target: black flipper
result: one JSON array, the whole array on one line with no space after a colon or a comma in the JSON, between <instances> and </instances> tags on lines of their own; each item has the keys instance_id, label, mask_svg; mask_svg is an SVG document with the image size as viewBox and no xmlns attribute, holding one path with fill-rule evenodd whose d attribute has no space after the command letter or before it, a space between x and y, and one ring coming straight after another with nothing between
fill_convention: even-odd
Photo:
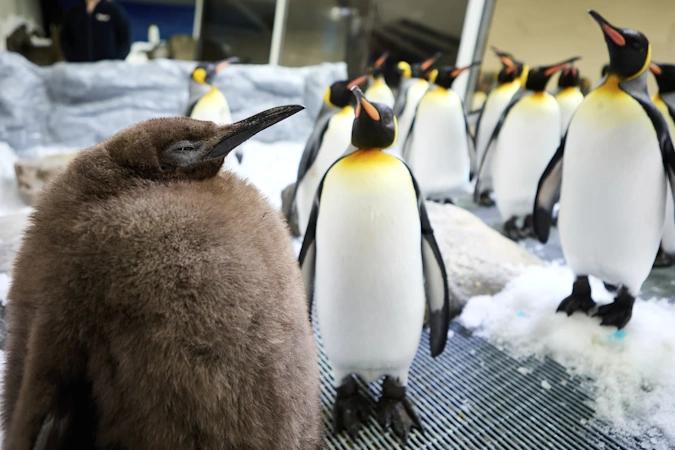
<instances>
[{"instance_id":1,"label":"black flipper","mask_svg":"<svg viewBox=\"0 0 675 450\"><path fill-rule=\"evenodd\" d=\"M504 110L495 126L485 147L485 150L479 163L476 175L476 180L474 192L474 200L477 204L480 198L481 189L480 184L481 177L487 156L490 151L492 144L497 138L505 122L507 117L511 110L525 95L526 91L520 89L512 98L508 105Z\"/></svg>"},{"instance_id":2,"label":"black flipper","mask_svg":"<svg viewBox=\"0 0 675 450\"><path fill-rule=\"evenodd\" d=\"M553 219L552 214L555 203L559 200L562 177L562 167L565 143L567 135L565 134L562 138L558 148L543 173L538 183L537 191L534 204L533 217L533 226L535 235L541 243L546 243L548 240Z\"/></svg>"},{"instance_id":3,"label":"black flipper","mask_svg":"<svg viewBox=\"0 0 675 450\"><path fill-rule=\"evenodd\" d=\"M429 219L426 210L423 196L416 180L410 168L406 164L416 192L421 225L422 239L421 245L426 299L429 311L430 341L430 350L433 357L440 355L443 351L447 342L447 337L450 321L461 313L461 307L456 300L451 308L450 301L450 292L448 284L446 268Z\"/></svg>"},{"instance_id":4,"label":"black flipper","mask_svg":"<svg viewBox=\"0 0 675 450\"><path fill-rule=\"evenodd\" d=\"M316 256L316 227L318 218L320 198L323 186L323 179L318 188L304 237L299 257L299 262L305 286L308 305L308 312L311 320L312 313L314 288Z\"/></svg>"},{"instance_id":5,"label":"black flipper","mask_svg":"<svg viewBox=\"0 0 675 450\"><path fill-rule=\"evenodd\" d=\"M620 88L638 102L642 107L651 121L655 131L661 152L664 169L669 181L671 193L675 199L675 167L675 150L670 135L667 122L656 106L652 103L647 90L646 77L646 73L633 80L625 81L619 84ZM668 104L669 111L672 117L673 112Z\"/></svg>"}]
</instances>

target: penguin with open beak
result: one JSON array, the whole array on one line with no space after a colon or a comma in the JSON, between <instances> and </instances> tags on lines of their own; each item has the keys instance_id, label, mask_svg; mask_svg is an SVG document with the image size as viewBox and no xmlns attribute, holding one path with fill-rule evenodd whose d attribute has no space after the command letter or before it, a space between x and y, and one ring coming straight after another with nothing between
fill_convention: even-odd
<instances>
[{"instance_id":1,"label":"penguin with open beak","mask_svg":"<svg viewBox=\"0 0 675 450\"><path fill-rule=\"evenodd\" d=\"M395 102L395 98L391 89L386 82L384 75L384 65L389 57L389 53L385 52L375 61L371 71L369 85L365 94L371 101L384 104L393 109Z\"/></svg>"},{"instance_id":2,"label":"penguin with open beak","mask_svg":"<svg viewBox=\"0 0 675 450\"><path fill-rule=\"evenodd\" d=\"M558 63L534 68L528 72L524 88L513 98L500 117L486 146L488 152L484 153L479 166L479 171L474 193L474 200L478 202L482 187L482 180L490 152L494 152L493 170L494 190L496 204L503 221L503 233L514 241L533 235L531 214L539 178L560 142L561 134L560 108L554 97L546 92L546 86L551 77L569 64L580 58L574 57Z\"/></svg>"},{"instance_id":3,"label":"penguin with open beak","mask_svg":"<svg viewBox=\"0 0 675 450\"><path fill-rule=\"evenodd\" d=\"M419 102L415 118L403 147L403 157L414 173L426 198L439 201L452 203L452 196L465 190L469 182L473 152L473 138L470 132L462 100L452 89L452 85L458 76L481 63L476 62L463 67L447 66L432 70L429 75L430 87Z\"/></svg>"},{"instance_id":4,"label":"penguin with open beak","mask_svg":"<svg viewBox=\"0 0 675 450\"><path fill-rule=\"evenodd\" d=\"M298 168L297 176L290 204L290 214L296 216L296 220L289 220L290 223L297 223L297 236L305 233L317 188L328 168L349 149L351 140L351 131L354 118L353 96L350 89L354 86L359 86L367 82L367 74L351 80L336 81L327 89L324 98L324 108L317 119L314 128L307 141Z\"/></svg>"},{"instance_id":5,"label":"penguin with open beak","mask_svg":"<svg viewBox=\"0 0 675 450\"><path fill-rule=\"evenodd\" d=\"M477 120L475 136L475 145L476 153L474 173L478 173L478 166L483 159L483 155L488 154L481 178L481 188L477 200L478 205L489 207L495 205L492 197L493 185L492 170L494 152L487 152L487 144L501 115L518 91L523 87L529 68L523 62L519 61L510 53L492 47L493 52L499 59L502 66L497 77L497 84L488 95Z\"/></svg>"},{"instance_id":6,"label":"penguin with open beak","mask_svg":"<svg viewBox=\"0 0 675 450\"><path fill-rule=\"evenodd\" d=\"M299 106L282 106L226 126L182 117L155 119L140 123L81 153L42 195L16 260L7 309L8 342L2 411L5 450L57 449L275 449L318 449L321 435L319 372L303 287L286 228L275 211L255 188L232 174L217 175L228 153L254 134L304 109Z\"/></svg>"},{"instance_id":7,"label":"penguin with open beak","mask_svg":"<svg viewBox=\"0 0 675 450\"><path fill-rule=\"evenodd\" d=\"M368 100L357 87L352 87L357 101L351 141L356 150L338 160L326 173L318 189L299 258L310 301L315 301L319 328L325 351L331 363L337 390L333 413L334 432L345 430L355 436L369 411L368 401L359 391L355 376L369 383L383 378L382 393L376 408L377 418L384 427L391 427L404 441L413 428L421 429L422 424L406 394L409 370L420 341L425 312L428 306L432 356L438 356L446 346L449 321L460 312L457 302L451 302L445 266L424 206L424 199L411 172L403 161L383 151L395 141L396 121L391 108Z\"/></svg>"},{"instance_id":8,"label":"penguin with open beak","mask_svg":"<svg viewBox=\"0 0 675 450\"><path fill-rule=\"evenodd\" d=\"M675 181L675 153L666 120L647 94L647 80L651 57L651 46L645 35L638 31L613 25L595 11L588 11L601 29L607 48L610 61L607 74L602 83L587 95L573 116L565 136L540 179L534 209L534 229L541 242L548 240L553 206L560 199L558 227L564 256L576 277L571 294L560 302L558 311L570 315L578 311L601 317L601 325L624 328L631 319L635 297L650 272L663 235L666 199ZM608 283L619 287L613 303L595 307L588 276L594 276ZM667 220L674 223L672 214Z\"/></svg>"}]
</instances>

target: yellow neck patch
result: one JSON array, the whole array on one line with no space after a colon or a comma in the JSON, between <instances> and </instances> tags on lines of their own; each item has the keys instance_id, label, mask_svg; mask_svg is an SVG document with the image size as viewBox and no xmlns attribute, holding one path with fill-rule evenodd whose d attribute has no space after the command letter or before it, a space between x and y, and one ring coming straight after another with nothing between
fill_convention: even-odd
<instances>
[{"instance_id":1,"label":"yellow neck patch","mask_svg":"<svg viewBox=\"0 0 675 450\"><path fill-rule=\"evenodd\" d=\"M192 77L197 83L204 84L206 83L206 78L207 74L205 69L201 68L198 68L193 71L192 76Z\"/></svg>"}]
</instances>

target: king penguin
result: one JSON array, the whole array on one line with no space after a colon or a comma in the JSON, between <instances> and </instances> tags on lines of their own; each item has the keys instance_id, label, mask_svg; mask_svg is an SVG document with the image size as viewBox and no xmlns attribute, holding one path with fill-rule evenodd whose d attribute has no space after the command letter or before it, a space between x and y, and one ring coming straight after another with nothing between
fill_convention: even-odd
<instances>
[{"instance_id":1,"label":"king penguin","mask_svg":"<svg viewBox=\"0 0 675 450\"><path fill-rule=\"evenodd\" d=\"M580 76L578 68L574 67L572 64L563 68L560 72L558 83L558 91L555 96L557 102L560 108L561 116L561 132L563 135L566 131L572 116L575 111L584 98L580 88Z\"/></svg>"},{"instance_id":2,"label":"king penguin","mask_svg":"<svg viewBox=\"0 0 675 450\"><path fill-rule=\"evenodd\" d=\"M200 64L191 72L191 76L187 116L197 120L211 121L219 125L224 125L232 123L232 119L229 105L225 96L219 89L212 84L215 77L231 64L238 61L238 58L230 58L217 64L205 63L207 64ZM233 152L225 159L224 169L232 170L236 172L239 166L241 154Z\"/></svg>"},{"instance_id":3,"label":"king penguin","mask_svg":"<svg viewBox=\"0 0 675 450\"><path fill-rule=\"evenodd\" d=\"M432 71L429 75L430 82L433 84L420 100L415 117L403 148L403 157L415 175L426 198L452 203L452 196L467 186L470 177L473 139L470 132L462 100L451 88L454 81L461 73L478 64L474 63L464 67L443 67Z\"/></svg>"},{"instance_id":4,"label":"king penguin","mask_svg":"<svg viewBox=\"0 0 675 450\"><path fill-rule=\"evenodd\" d=\"M612 25L595 11L589 11L603 32L610 58L608 72L602 84L587 95L573 116L566 134L540 180L534 210L534 225L536 234L543 243L548 239L552 209L559 196L560 210L558 225L563 253L568 264L576 276L571 294L560 303L558 310L570 315L576 311L591 313L602 318L601 324L622 328L630 321L635 298L652 267L663 233L668 177L671 185L675 179L675 156L666 121L647 94L647 80L651 49L648 39L641 32ZM619 287L614 302L596 309L588 279L590 275Z\"/></svg>"},{"instance_id":5,"label":"king penguin","mask_svg":"<svg viewBox=\"0 0 675 450\"><path fill-rule=\"evenodd\" d=\"M531 214L539 178L560 142L561 136L561 123L559 106L554 97L545 91L546 86L551 77L569 63L579 58L573 58L553 65L537 67L529 71L524 89L512 99L496 124L481 163L473 197L477 201L482 190L482 178L490 153L494 152L493 168L494 190L497 207L504 223L503 230L505 235L515 241L532 235Z\"/></svg>"},{"instance_id":6,"label":"king penguin","mask_svg":"<svg viewBox=\"0 0 675 450\"><path fill-rule=\"evenodd\" d=\"M370 383L384 377L382 395L376 406L377 418L384 427L391 426L396 434L405 439L412 428L421 428L421 423L405 394L409 370L419 344L425 313L425 302L429 311L431 354L436 357L444 350L450 321L459 311L454 301L451 307L446 270L425 209L424 199L411 172L402 160L382 151L394 142L396 124L391 107L369 102L358 88L354 87L357 103L351 141L356 150L337 161L327 172L319 188L299 257L310 301L316 301L319 329L326 353L331 363L337 388L333 414L335 431L347 430L352 435L357 434L360 422L366 418L368 402L359 391L354 377L358 376Z\"/></svg>"},{"instance_id":7,"label":"king penguin","mask_svg":"<svg viewBox=\"0 0 675 450\"><path fill-rule=\"evenodd\" d=\"M652 100L663 116L667 123L671 138L675 137L675 65L657 63L651 62L650 69L657 82L658 88L658 93L653 96ZM671 195L667 195L666 200L666 213L662 243L654 263L654 267L667 267L673 265L673 255L675 255L675 223L671 220L674 214L673 201Z\"/></svg>"},{"instance_id":8,"label":"king penguin","mask_svg":"<svg viewBox=\"0 0 675 450\"><path fill-rule=\"evenodd\" d=\"M3 401L4 450L79 449L191 450L196 449L319 449L321 433L321 412L317 356L309 321L302 279L284 223L257 190L229 172L216 177L227 153L256 133L302 109L296 105L271 109L228 126L183 117L155 119L136 124L81 154L48 187L37 206L17 257L7 310L8 339Z\"/></svg>"},{"instance_id":9,"label":"king penguin","mask_svg":"<svg viewBox=\"0 0 675 450\"><path fill-rule=\"evenodd\" d=\"M294 193L292 199L292 207L297 215L299 232L303 235L308 223L316 191L326 171L335 161L349 150L351 139L351 131L354 118L353 97L350 90L351 86L360 85L366 81L366 76L362 76L350 81L336 81L326 91L324 97L324 109L317 119L312 133L307 142L299 164Z\"/></svg>"},{"instance_id":10,"label":"king penguin","mask_svg":"<svg viewBox=\"0 0 675 450\"><path fill-rule=\"evenodd\" d=\"M489 157L485 162L481 182L482 188L477 200L478 204L482 206L493 206L494 202L490 196L493 188L492 175L493 161L492 152L487 152L487 144L501 115L514 96L524 85L529 69L525 64L515 59L511 54L492 47L492 49L500 60L502 67L498 74L497 85L489 94L480 113L476 126L476 138L475 142L476 154L476 166L480 165L484 154L490 153ZM478 173L478 167L474 167L474 171Z\"/></svg>"},{"instance_id":11,"label":"king penguin","mask_svg":"<svg viewBox=\"0 0 675 450\"><path fill-rule=\"evenodd\" d=\"M390 88L387 84L385 80L383 67L388 57L388 53L384 52L374 63L371 73L370 82L365 94L367 98L374 102L382 103L391 108L393 108L395 103L395 98Z\"/></svg>"},{"instance_id":12,"label":"king penguin","mask_svg":"<svg viewBox=\"0 0 675 450\"><path fill-rule=\"evenodd\" d=\"M429 87L429 83L427 79L428 73L442 54L438 53L420 63L409 64L409 63L401 60L398 64L398 69L402 78L401 85L397 95L395 104L393 109L394 114L398 121L398 133L396 141L389 151L396 156L402 157L402 144L406 141L408 133L412 124L419 102Z\"/></svg>"}]
</instances>

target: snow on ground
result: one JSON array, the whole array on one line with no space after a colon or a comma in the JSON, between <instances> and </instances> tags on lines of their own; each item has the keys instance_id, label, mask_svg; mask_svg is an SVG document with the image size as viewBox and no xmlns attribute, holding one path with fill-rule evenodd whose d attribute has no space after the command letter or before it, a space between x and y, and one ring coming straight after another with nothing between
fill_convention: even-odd
<instances>
[{"instance_id":1,"label":"snow on ground","mask_svg":"<svg viewBox=\"0 0 675 450\"><path fill-rule=\"evenodd\" d=\"M295 182L299 163L304 144L290 141L283 141L272 144L253 140L242 144L243 158L241 166L238 170L239 174L250 181L264 194L275 208L280 209L281 205L280 192L289 184Z\"/></svg>"},{"instance_id":2,"label":"snow on ground","mask_svg":"<svg viewBox=\"0 0 675 450\"><path fill-rule=\"evenodd\" d=\"M542 358L548 356L567 368L570 373L588 379L595 399L595 407L598 418L609 421L618 431L632 435L653 435L655 427L663 431L670 443L658 448L674 448L675 442L675 305L664 299L636 300L631 322L622 330L599 326L599 319L577 313L570 317L555 312L559 302L571 292L573 275L568 268L560 266L548 266L543 268L532 268L508 284L502 292L494 296L477 296L469 301L460 319L463 324L519 359L534 355ZM613 298L597 280L592 280L593 298L599 303L609 303Z\"/></svg>"}]
</instances>

